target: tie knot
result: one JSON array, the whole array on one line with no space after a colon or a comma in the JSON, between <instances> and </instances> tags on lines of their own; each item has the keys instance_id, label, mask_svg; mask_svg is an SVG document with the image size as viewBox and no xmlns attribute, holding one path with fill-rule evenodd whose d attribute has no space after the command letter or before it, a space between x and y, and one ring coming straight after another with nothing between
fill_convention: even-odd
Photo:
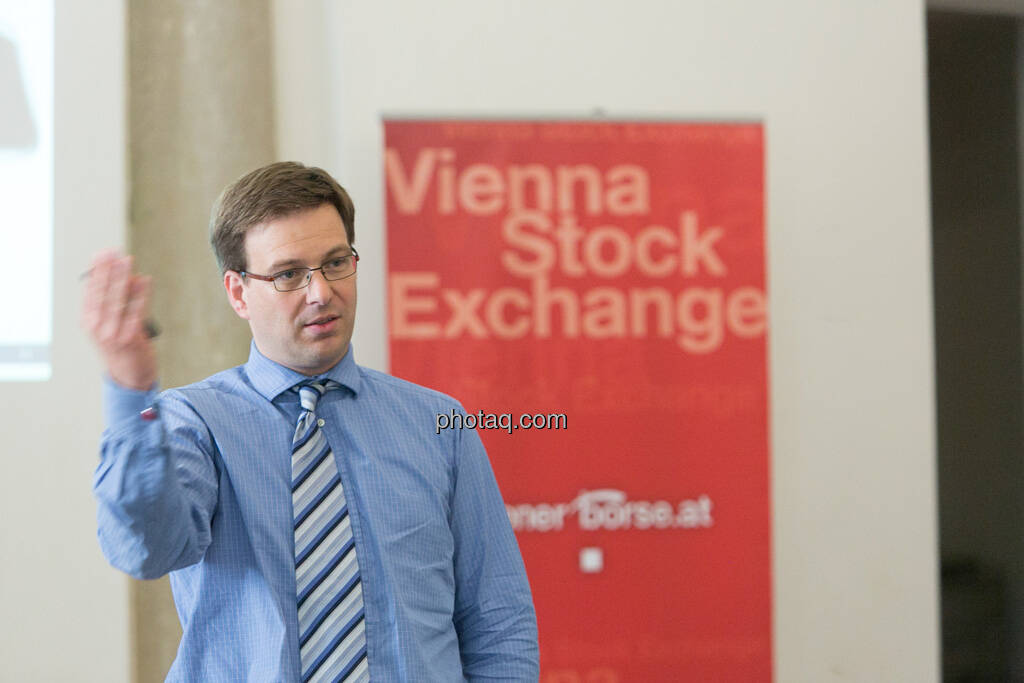
<instances>
[{"instance_id":1,"label":"tie knot","mask_svg":"<svg viewBox=\"0 0 1024 683\"><path fill-rule=\"evenodd\" d=\"M314 411L319 400L327 391L334 389L340 386L338 383L331 380L324 380L320 382L307 382L296 385L293 389L298 392L301 406L304 410L310 411Z\"/></svg>"}]
</instances>

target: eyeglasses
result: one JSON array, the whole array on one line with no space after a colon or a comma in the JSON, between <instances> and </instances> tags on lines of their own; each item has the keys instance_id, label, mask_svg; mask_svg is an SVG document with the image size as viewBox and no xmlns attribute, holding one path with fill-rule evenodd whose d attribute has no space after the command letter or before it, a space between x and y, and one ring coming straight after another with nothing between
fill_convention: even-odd
<instances>
[{"instance_id":1,"label":"eyeglasses","mask_svg":"<svg viewBox=\"0 0 1024 683\"><path fill-rule=\"evenodd\" d=\"M259 275L244 271L238 273L243 277L250 277L257 280L272 282L276 290L283 292L298 290L307 287L311 281L313 272L319 270L327 281L334 281L348 278L356 273L359 256L355 249L351 247L351 253L330 259L317 268L299 267L290 268L269 276Z\"/></svg>"}]
</instances>

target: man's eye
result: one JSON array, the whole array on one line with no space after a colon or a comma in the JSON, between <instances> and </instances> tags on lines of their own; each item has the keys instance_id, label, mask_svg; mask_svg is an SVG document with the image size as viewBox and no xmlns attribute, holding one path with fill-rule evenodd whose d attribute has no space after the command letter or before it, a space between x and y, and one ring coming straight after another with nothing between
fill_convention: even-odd
<instances>
[{"instance_id":1,"label":"man's eye","mask_svg":"<svg viewBox=\"0 0 1024 683\"><path fill-rule=\"evenodd\" d=\"M287 271L282 271L275 275L275 279L285 280L285 281L294 279L298 277L298 271L294 270L285 270Z\"/></svg>"},{"instance_id":2,"label":"man's eye","mask_svg":"<svg viewBox=\"0 0 1024 683\"><path fill-rule=\"evenodd\" d=\"M344 267L349 262L349 257L346 256L333 259L328 262L328 267L331 268L338 269Z\"/></svg>"}]
</instances>

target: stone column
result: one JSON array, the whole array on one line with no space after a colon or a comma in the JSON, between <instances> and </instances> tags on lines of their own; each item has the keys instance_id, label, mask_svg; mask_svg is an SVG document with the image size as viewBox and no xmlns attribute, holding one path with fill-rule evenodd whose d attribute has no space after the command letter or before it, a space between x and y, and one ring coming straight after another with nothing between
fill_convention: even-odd
<instances>
[{"instance_id":1,"label":"stone column","mask_svg":"<svg viewBox=\"0 0 1024 683\"><path fill-rule=\"evenodd\" d=\"M158 339L162 386L169 387L196 381L216 371L242 363L247 358L250 335L247 325L229 309L208 238L209 209L223 187L245 172L275 160L272 41L270 0L130 0L128 4L129 124L129 176L130 198L128 248L136 256L138 269L154 277L153 317L163 331ZM177 648L181 632L171 598L167 578L150 582L131 582L133 681L163 681Z\"/></svg>"}]
</instances>

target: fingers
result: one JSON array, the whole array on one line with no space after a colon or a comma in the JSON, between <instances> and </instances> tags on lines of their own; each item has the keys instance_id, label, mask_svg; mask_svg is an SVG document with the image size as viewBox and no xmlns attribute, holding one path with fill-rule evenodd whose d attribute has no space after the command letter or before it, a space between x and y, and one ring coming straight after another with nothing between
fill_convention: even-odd
<instances>
[{"instance_id":1,"label":"fingers","mask_svg":"<svg viewBox=\"0 0 1024 683\"><path fill-rule=\"evenodd\" d=\"M116 252L104 252L97 256L89 273L83 305L83 324L96 343L102 347L111 348L124 347L146 337L144 320L147 313L150 289L150 278L132 273L133 262L131 256L123 256Z\"/></svg>"},{"instance_id":2,"label":"fingers","mask_svg":"<svg viewBox=\"0 0 1024 683\"><path fill-rule=\"evenodd\" d=\"M107 276L100 303L100 324L97 331L99 339L105 342L114 341L118 336L127 305L128 285L130 278L130 262L127 257L112 262L106 272Z\"/></svg>"},{"instance_id":3,"label":"fingers","mask_svg":"<svg viewBox=\"0 0 1024 683\"><path fill-rule=\"evenodd\" d=\"M127 306L128 286L131 276L131 262L128 256L112 262L105 272L106 277L102 291L102 297L99 303L99 325L97 331L98 338L103 342L108 343L116 341L120 335L120 331Z\"/></svg>"},{"instance_id":4,"label":"fingers","mask_svg":"<svg viewBox=\"0 0 1024 683\"><path fill-rule=\"evenodd\" d=\"M96 338L102 317L101 313L110 275L111 266L121 255L111 250L99 253L93 261L90 270L85 274L86 280L82 311L82 325L92 336Z\"/></svg>"},{"instance_id":5,"label":"fingers","mask_svg":"<svg viewBox=\"0 0 1024 683\"><path fill-rule=\"evenodd\" d=\"M131 343L141 334L148 338L149 335L145 327L145 321L148 315L148 309L151 281L149 276L133 275L127 288L127 301L118 338L119 344L124 345Z\"/></svg>"},{"instance_id":6,"label":"fingers","mask_svg":"<svg viewBox=\"0 0 1024 683\"><path fill-rule=\"evenodd\" d=\"M116 261L111 270L111 274L104 302L104 322L107 328L101 331L106 338L122 343L121 338L127 336L126 321L128 308L130 301L129 296L133 277L131 256Z\"/></svg>"},{"instance_id":7,"label":"fingers","mask_svg":"<svg viewBox=\"0 0 1024 683\"><path fill-rule=\"evenodd\" d=\"M150 390L157 378L157 364L156 351L146 327L152 280L146 276L133 274L133 260L115 251L108 251L97 255L88 274L82 309L82 323L99 351L110 379L121 386L141 391Z\"/></svg>"}]
</instances>

